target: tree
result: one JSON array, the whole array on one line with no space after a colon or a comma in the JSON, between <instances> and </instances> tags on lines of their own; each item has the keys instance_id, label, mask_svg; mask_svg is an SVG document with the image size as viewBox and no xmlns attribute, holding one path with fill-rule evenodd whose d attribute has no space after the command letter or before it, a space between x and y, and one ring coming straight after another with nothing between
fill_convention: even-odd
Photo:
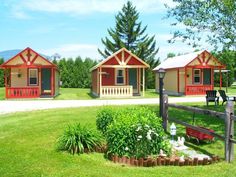
<instances>
[{"instance_id":1,"label":"tree","mask_svg":"<svg viewBox=\"0 0 236 177\"><path fill-rule=\"evenodd\" d=\"M98 50L101 55L106 58L115 52L124 47L129 50L137 56L142 59L150 65L150 69L146 73L146 82L148 88L155 88L155 75L151 70L159 64L159 59L156 59L155 57L159 49L158 47L156 50L156 45L155 36L149 37L145 32L148 26L142 27L142 23L138 21L139 17L139 13L137 12L136 7L132 5L132 4L129 0L123 7L121 11L115 16L116 22L115 28L113 30L112 28L108 29L108 33L111 39L104 37L106 38L101 40L105 47L104 51Z\"/></svg>"},{"instance_id":2,"label":"tree","mask_svg":"<svg viewBox=\"0 0 236 177\"><path fill-rule=\"evenodd\" d=\"M167 58L172 58L176 56L176 54L171 52L167 54Z\"/></svg>"},{"instance_id":3,"label":"tree","mask_svg":"<svg viewBox=\"0 0 236 177\"><path fill-rule=\"evenodd\" d=\"M2 69L0 69L0 87L4 87L4 70ZM1 58L0 59L0 66L3 62L4 64L4 60Z\"/></svg>"},{"instance_id":4,"label":"tree","mask_svg":"<svg viewBox=\"0 0 236 177\"><path fill-rule=\"evenodd\" d=\"M95 61L89 58L86 58L83 62L83 60L79 55L75 60L71 58L67 59L64 58L58 61L58 66L60 71L60 75L62 83L62 87L67 88L90 88L91 84L91 74L89 70L91 68L98 63Z\"/></svg>"},{"instance_id":5,"label":"tree","mask_svg":"<svg viewBox=\"0 0 236 177\"><path fill-rule=\"evenodd\" d=\"M234 69L236 66L235 60L236 56L236 51L228 50L224 49L220 52L212 52L215 57L219 59L222 63L226 65L227 70L229 70L228 75L228 77L226 73L221 76L223 76L222 80L223 82L223 86L226 86L226 82L228 78L229 79L228 86L231 86L234 80L235 75L235 71ZM216 86L219 86L220 79L219 73L217 73L216 72L214 81Z\"/></svg>"},{"instance_id":6,"label":"tree","mask_svg":"<svg viewBox=\"0 0 236 177\"><path fill-rule=\"evenodd\" d=\"M236 50L236 0L173 0L173 2L176 2L176 6L171 8L167 6L168 10L167 17L174 17L178 22L171 25L177 25L180 23L185 25L186 29L181 31L175 31L173 38L168 42L174 42L176 38L182 38L183 41L195 47L199 45L199 41L204 38L204 34L208 35L206 41L208 42L216 48L223 46L223 48L231 49Z\"/></svg>"}]
</instances>

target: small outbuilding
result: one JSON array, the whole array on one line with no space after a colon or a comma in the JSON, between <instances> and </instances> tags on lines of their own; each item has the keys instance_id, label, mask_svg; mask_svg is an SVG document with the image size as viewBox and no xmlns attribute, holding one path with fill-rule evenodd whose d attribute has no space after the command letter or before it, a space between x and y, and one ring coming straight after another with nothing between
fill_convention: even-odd
<instances>
[{"instance_id":1,"label":"small outbuilding","mask_svg":"<svg viewBox=\"0 0 236 177\"><path fill-rule=\"evenodd\" d=\"M165 69L166 73L164 79L164 88L166 93L172 95L204 95L206 92L206 90L214 90L214 70L219 70L220 74L221 70L227 67L224 65L208 51L204 50L205 51L200 51L183 55L165 59L161 64L153 69L156 73L156 90L158 93L159 87L159 80L157 71L161 68ZM222 73L220 76L220 88L222 84Z\"/></svg>"},{"instance_id":2,"label":"small outbuilding","mask_svg":"<svg viewBox=\"0 0 236 177\"><path fill-rule=\"evenodd\" d=\"M30 98L49 97L53 97L59 94L59 72L57 66L44 57L28 47L19 53L2 64L0 68L4 69L5 85L5 98Z\"/></svg>"},{"instance_id":3,"label":"small outbuilding","mask_svg":"<svg viewBox=\"0 0 236 177\"><path fill-rule=\"evenodd\" d=\"M101 97L129 97L139 95L144 95L145 85L145 69L150 67L149 65L132 53L125 48L122 48L92 68L91 67L92 77L92 86L91 90L92 94Z\"/></svg>"}]
</instances>

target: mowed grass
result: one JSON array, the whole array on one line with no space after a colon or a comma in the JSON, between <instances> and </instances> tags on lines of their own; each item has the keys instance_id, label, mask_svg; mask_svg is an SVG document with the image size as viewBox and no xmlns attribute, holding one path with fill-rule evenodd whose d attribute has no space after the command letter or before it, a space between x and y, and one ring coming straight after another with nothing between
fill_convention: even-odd
<instances>
[{"instance_id":1,"label":"mowed grass","mask_svg":"<svg viewBox=\"0 0 236 177\"><path fill-rule=\"evenodd\" d=\"M60 95L59 95L54 99L61 100L83 100L94 99L98 99L98 98L94 96L90 93L90 89L88 88L60 88ZM155 89L148 89L145 91L145 95L144 97L140 96L130 97L131 98L155 98L159 97L159 93L158 95L155 91ZM122 98L116 98L117 99L124 99ZM111 98L111 99L115 99L115 98ZM101 99L103 99L102 97Z\"/></svg>"},{"instance_id":2,"label":"mowed grass","mask_svg":"<svg viewBox=\"0 0 236 177\"><path fill-rule=\"evenodd\" d=\"M143 167L141 168L124 166L120 164L115 164L105 159L103 154L96 153L79 155L71 155L65 152L60 152L56 150L56 142L58 137L63 131L68 124L75 123L81 123L83 126L88 124L95 128L96 117L97 111L102 107L85 107L83 108L59 109L27 112L4 115L0 115L0 176L59 176L72 176L115 177L121 177L125 176L132 177L139 177L143 176L152 177L162 176L164 177L175 176L179 177L206 176L221 176L225 177L236 176L236 163L228 164L223 161L216 164L206 166L188 167L179 167L171 166L147 168ZM216 142L209 144L205 143L198 146L194 144L194 141L188 143L191 147L195 147L198 151L202 151L206 153L216 154L223 157L223 143L217 139ZM209 125L217 130L217 132L222 132L223 122L204 117L197 116L195 121L199 124ZM186 121L191 121L191 114L170 109L170 117L178 117ZM184 129L178 126L177 134L184 134ZM158 107L154 106L149 106L154 110L158 113ZM219 107L215 108L221 110L224 108ZM121 107L115 107L118 109Z\"/></svg>"},{"instance_id":3,"label":"mowed grass","mask_svg":"<svg viewBox=\"0 0 236 177\"><path fill-rule=\"evenodd\" d=\"M4 100L5 98L5 88L4 87L0 87L0 100Z\"/></svg>"},{"instance_id":4,"label":"mowed grass","mask_svg":"<svg viewBox=\"0 0 236 177\"><path fill-rule=\"evenodd\" d=\"M98 99L98 98L92 95L89 88L60 88L60 94L56 97L54 98L57 100L83 100ZM145 95L144 97L140 96L130 97L134 99L137 98L158 98L160 94L156 93L155 89L148 89L145 91ZM236 86L232 86L228 88L228 93L226 93L227 95L232 96L236 96ZM5 98L5 89L4 87L0 87L0 100L4 100ZM217 87L214 89L218 90L219 88ZM225 90L224 86L222 89ZM118 99L120 99L119 97Z\"/></svg>"},{"instance_id":5,"label":"mowed grass","mask_svg":"<svg viewBox=\"0 0 236 177\"><path fill-rule=\"evenodd\" d=\"M90 89L86 88L60 88L60 95L59 95L54 99L61 100L86 100L96 98L94 97L90 94Z\"/></svg>"}]
</instances>

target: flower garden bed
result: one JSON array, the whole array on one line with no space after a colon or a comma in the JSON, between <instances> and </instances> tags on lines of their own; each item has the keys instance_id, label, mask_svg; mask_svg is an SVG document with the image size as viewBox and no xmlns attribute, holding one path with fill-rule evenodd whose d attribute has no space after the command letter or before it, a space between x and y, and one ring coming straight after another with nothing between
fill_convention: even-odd
<instances>
[{"instance_id":1,"label":"flower garden bed","mask_svg":"<svg viewBox=\"0 0 236 177\"><path fill-rule=\"evenodd\" d=\"M113 155L112 157L111 155L111 160L115 163L119 163L128 165L132 166L143 167L164 166L170 166L168 165L179 166L192 166L203 165L207 165L220 161L220 158L217 156L212 156L212 158L211 159L205 158L201 159L195 158L194 159L186 158L183 160L182 160L178 157L173 158L165 157L150 158L146 159L142 158L137 159L133 158L128 158L124 156L122 157L118 157L117 155Z\"/></svg>"},{"instance_id":2,"label":"flower garden bed","mask_svg":"<svg viewBox=\"0 0 236 177\"><path fill-rule=\"evenodd\" d=\"M67 151L72 154L78 154L95 152L104 153L106 157L114 163L123 164L130 166L144 167L163 166L167 166L171 165L176 166L187 166L208 165L219 161L220 160L218 156L214 156L210 157L203 154L199 154L193 150L187 150L187 146L184 146L184 139L179 137L176 143L171 142L165 133L162 127L162 120L156 116L154 112L144 107L139 109L131 108L117 111L106 108L102 110L98 113L96 122L97 130L91 129L88 125L81 126L80 124L70 125L65 130L58 140L58 147L60 150Z\"/></svg>"}]
</instances>

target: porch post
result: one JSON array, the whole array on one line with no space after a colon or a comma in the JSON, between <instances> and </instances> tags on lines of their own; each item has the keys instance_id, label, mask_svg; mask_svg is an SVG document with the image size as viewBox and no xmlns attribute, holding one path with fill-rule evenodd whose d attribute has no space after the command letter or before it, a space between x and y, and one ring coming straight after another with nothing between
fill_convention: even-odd
<instances>
[{"instance_id":1,"label":"porch post","mask_svg":"<svg viewBox=\"0 0 236 177\"><path fill-rule=\"evenodd\" d=\"M213 91L214 87L214 68L211 68L211 88Z\"/></svg>"},{"instance_id":2,"label":"porch post","mask_svg":"<svg viewBox=\"0 0 236 177\"><path fill-rule=\"evenodd\" d=\"M6 72L7 74L7 68L5 68L4 71L4 78L5 92L5 97L8 98L8 94L7 81Z\"/></svg>"},{"instance_id":3,"label":"porch post","mask_svg":"<svg viewBox=\"0 0 236 177\"><path fill-rule=\"evenodd\" d=\"M180 83L179 73L179 69L178 67L177 74L177 90L179 94L179 89L180 91L179 87Z\"/></svg>"},{"instance_id":4,"label":"porch post","mask_svg":"<svg viewBox=\"0 0 236 177\"><path fill-rule=\"evenodd\" d=\"M51 96L53 96L53 68L51 68Z\"/></svg>"},{"instance_id":5,"label":"porch post","mask_svg":"<svg viewBox=\"0 0 236 177\"><path fill-rule=\"evenodd\" d=\"M101 68L100 66L99 68L99 73L98 71L99 75L99 86L100 98L102 95L102 76L101 71L102 73Z\"/></svg>"},{"instance_id":6,"label":"porch post","mask_svg":"<svg viewBox=\"0 0 236 177\"><path fill-rule=\"evenodd\" d=\"M187 87L186 89L187 85L187 68L185 66L184 80L185 78L185 95L187 95Z\"/></svg>"},{"instance_id":7,"label":"porch post","mask_svg":"<svg viewBox=\"0 0 236 177\"><path fill-rule=\"evenodd\" d=\"M143 68L143 89L142 87L143 91L143 98L145 95L145 68Z\"/></svg>"},{"instance_id":8,"label":"porch post","mask_svg":"<svg viewBox=\"0 0 236 177\"><path fill-rule=\"evenodd\" d=\"M221 67L220 70L220 91L222 88L222 78Z\"/></svg>"}]
</instances>

